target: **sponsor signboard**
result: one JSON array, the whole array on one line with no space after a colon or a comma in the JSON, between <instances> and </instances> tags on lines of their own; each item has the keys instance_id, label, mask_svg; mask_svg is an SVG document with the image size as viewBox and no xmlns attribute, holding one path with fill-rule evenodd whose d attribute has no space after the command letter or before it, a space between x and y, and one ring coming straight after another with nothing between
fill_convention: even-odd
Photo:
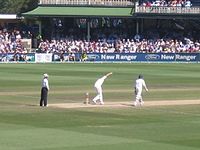
<instances>
[{"instance_id":1,"label":"sponsor signboard","mask_svg":"<svg viewBox=\"0 0 200 150\"><path fill-rule=\"evenodd\" d=\"M52 62L52 54L50 54L52 53L48 54L38 53L40 54L36 53L35 56L35 62L40 63Z\"/></svg>"},{"instance_id":2,"label":"sponsor signboard","mask_svg":"<svg viewBox=\"0 0 200 150\"><path fill-rule=\"evenodd\" d=\"M107 53L103 54L95 53L88 53L87 56L87 61L136 61L137 59L137 54L133 54L119 53Z\"/></svg>"},{"instance_id":3,"label":"sponsor signboard","mask_svg":"<svg viewBox=\"0 0 200 150\"><path fill-rule=\"evenodd\" d=\"M0 54L0 62L35 62L35 53L26 53L22 54L18 53L9 53L5 54Z\"/></svg>"},{"instance_id":4,"label":"sponsor signboard","mask_svg":"<svg viewBox=\"0 0 200 150\"><path fill-rule=\"evenodd\" d=\"M84 61L81 53L70 54L66 53L62 54L54 54L34 53L21 54L17 53L8 53L6 54L0 54L0 62L16 62L14 61L21 62L35 62L39 63L50 62L54 62L58 61L63 62L80 61L97 62L199 62L200 60L200 53L146 53L148 54L140 53L88 53L84 55Z\"/></svg>"},{"instance_id":5,"label":"sponsor signboard","mask_svg":"<svg viewBox=\"0 0 200 150\"><path fill-rule=\"evenodd\" d=\"M146 53L148 54L141 53L108 53L104 54L94 53L88 53L87 56L87 61L110 61L133 62L192 62L199 61L199 53L181 53L177 54L173 53Z\"/></svg>"},{"instance_id":6,"label":"sponsor signboard","mask_svg":"<svg viewBox=\"0 0 200 150\"><path fill-rule=\"evenodd\" d=\"M28 51L26 52L30 52L32 48L32 40L30 39L21 39L21 40L23 47Z\"/></svg>"},{"instance_id":7,"label":"sponsor signboard","mask_svg":"<svg viewBox=\"0 0 200 150\"><path fill-rule=\"evenodd\" d=\"M81 59L79 55L79 53L64 53L58 54L60 53L56 53L54 54L53 55L53 60L52 61L68 62L73 61L79 61Z\"/></svg>"}]
</instances>

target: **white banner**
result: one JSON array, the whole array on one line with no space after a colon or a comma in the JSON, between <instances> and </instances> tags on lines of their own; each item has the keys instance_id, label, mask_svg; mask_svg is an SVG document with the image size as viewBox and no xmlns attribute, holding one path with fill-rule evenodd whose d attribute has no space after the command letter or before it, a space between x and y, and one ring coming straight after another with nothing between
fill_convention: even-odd
<instances>
[{"instance_id":1,"label":"white banner","mask_svg":"<svg viewBox=\"0 0 200 150\"><path fill-rule=\"evenodd\" d=\"M35 62L38 63L52 62L52 54L37 54L36 52L35 57Z\"/></svg>"},{"instance_id":2,"label":"white banner","mask_svg":"<svg viewBox=\"0 0 200 150\"><path fill-rule=\"evenodd\" d=\"M28 53L31 52L32 46L32 40L30 39L21 39L22 44L25 49L26 49Z\"/></svg>"}]
</instances>

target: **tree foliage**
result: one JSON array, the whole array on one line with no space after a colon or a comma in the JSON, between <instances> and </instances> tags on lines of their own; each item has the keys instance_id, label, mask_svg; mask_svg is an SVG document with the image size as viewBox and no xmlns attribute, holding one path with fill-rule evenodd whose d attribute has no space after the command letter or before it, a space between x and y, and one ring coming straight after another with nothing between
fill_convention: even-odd
<instances>
[{"instance_id":1,"label":"tree foliage","mask_svg":"<svg viewBox=\"0 0 200 150\"><path fill-rule=\"evenodd\" d=\"M35 8L36 6L37 8L38 0L0 0L0 13L5 14L17 14L31 10Z\"/></svg>"}]
</instances>

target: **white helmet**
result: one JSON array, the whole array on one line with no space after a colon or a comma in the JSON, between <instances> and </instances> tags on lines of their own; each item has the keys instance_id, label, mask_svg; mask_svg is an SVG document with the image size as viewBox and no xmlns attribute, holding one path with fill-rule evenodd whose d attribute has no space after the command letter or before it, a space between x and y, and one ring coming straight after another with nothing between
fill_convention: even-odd
<instances>
[{"instance_id":1,"label":"white helmet","mask_svg":"<svg viewBox=\"0 0 200 150\"><path fill-rule=\"evenodd\" d=\"M49 77L47 73L46 72L43 76L45 77L43 78L48 78Z\"/></svg>"}]
</instances>

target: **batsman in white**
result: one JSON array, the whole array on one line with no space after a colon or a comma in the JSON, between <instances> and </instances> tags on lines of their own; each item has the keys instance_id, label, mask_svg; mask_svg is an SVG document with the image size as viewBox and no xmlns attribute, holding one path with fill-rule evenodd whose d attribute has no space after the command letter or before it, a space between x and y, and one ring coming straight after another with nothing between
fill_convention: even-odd
<instances>
[{"instance_id":1,"label":"batsman in white","mask_svg":"<svg viewBox=\"0 0 200 150\"><path fill-rule=\"evenodd\" d=\"M109 76L113 74L112 73L113 72L108 73L102 77L97 80L94 85L95 89L96 89L97 93L96 97L94 97L93 101L96 105L97 101L98 100L99 100L101 105L105 104L104 103L103 98L102 88L102 84L103 84L105 79Z\"/></svg>"},{"instance_id":2,"label":"batsman in white","mask_svg":"<svg viewBox=\"0 0 200 150\"><path fill-rule=\"evenodd\" d=\"M140 106L144 104L142 97L142 94L143 86L147 92L148 90L148 89L145 82L143 78L143 75L139 75L138 78L137 80L136 78L135 84L135 88L134 86L135 90L135 94L136 98L135 99L134 106L136 106L140 105Z\"/></svg>"}]
</instances>

